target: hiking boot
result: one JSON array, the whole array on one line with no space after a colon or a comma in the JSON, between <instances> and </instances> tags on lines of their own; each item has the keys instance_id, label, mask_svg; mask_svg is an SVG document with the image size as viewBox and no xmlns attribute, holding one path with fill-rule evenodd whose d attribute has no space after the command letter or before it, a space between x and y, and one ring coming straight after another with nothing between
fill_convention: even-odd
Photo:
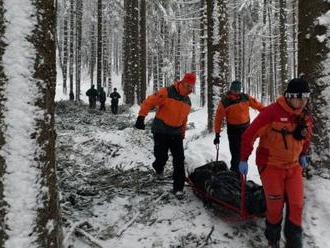
<instances>
[{"instance_id":1,"label":"hiking boot","mask_svg":"<svg viewBox=\"0 0 330 248\"><path fill-rule=\"evenodd\" d=\"M183 191L176 191L174 194L177 199L182 200L184 198L185 194Z\"/></svg>"},{"instance_id":2,"label":"hiking boot","mask_svg":"<svg viewBox=\"0 0 330 248\"><path fill-rule=\"evenodd\" d=\"M155 168L155 164L153 162L152 166L154 170L155 176L156 179L159 180L164 179L164 170L159 170L156 166Z\"/></svg>"}]
</instances>

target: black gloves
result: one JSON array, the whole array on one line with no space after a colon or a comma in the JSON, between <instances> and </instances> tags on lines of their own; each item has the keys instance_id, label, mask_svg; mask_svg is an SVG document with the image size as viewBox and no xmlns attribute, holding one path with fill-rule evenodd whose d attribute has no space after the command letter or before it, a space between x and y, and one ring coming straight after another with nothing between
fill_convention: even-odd
<instances>
[{"instance_id":1,"label":"black gloves","mask_svg":"<svg viewBox=\"0 0 330 248\"><path fill-rule=\"evenodd\" d=\"M145 129L144 118L143 116L138 116L137 121L136 119L135 127L138 129L144 130Z\"/></svg>"},{"instance_id":2,"label":"black gloves","mask_svg":"<svg viewBox=\"0 0 330 248\"><path fill-rule=\"evenodd\" d=\"M217 133L216 132L215 137L213 142L215 146L216 145L220 143L220 139L219 141L220 137L220 135L221 134Z\"/></svg>"}]
</instances>

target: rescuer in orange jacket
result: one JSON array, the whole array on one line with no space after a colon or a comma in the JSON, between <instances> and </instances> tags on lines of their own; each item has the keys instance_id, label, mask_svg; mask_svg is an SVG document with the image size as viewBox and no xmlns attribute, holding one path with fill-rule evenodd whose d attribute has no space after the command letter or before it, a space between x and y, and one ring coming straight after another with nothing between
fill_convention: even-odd
<instances>
[{"instance_id":1,"label":"rescuer in orange jacket","mask_svg":"<svg viewBox=\"0 0 330 248\"><path fill-rule=\"evenodd\" d=\"M310 92L307 82L301 78L290 80L284 96L279 97L276 102L270 105L263 110L251 124L249 128L245 131L242 137L241 152L241 160L239 166L240 172L247 175L248 167L247 160L253 149L253 144L258 136L260 139L256 154L256 162L264 189L267 207L266 216L266 226L265 235L271 247L279 247L279 242L281 234L281 225L283 214L284 203L286 203L287 212L285 221L284 232L286 239L286 248L302 248L302 231L303 191L303 183L302 170L308 165L306 157L312 131L312 118L306 106Z\"/></svg>"},{"instance_id":2,"label":"rescuer in orange jacket","mask_svg":"<svg viewBox=\"0 0 330 248\"><path fill-rule=\"evenodd\" d=\"M237 81L233 81L231 84L230 89L226 94L221 100L218 106L215 117L214 124L215 137L214 142L215 145L219 144L220 140L220 133L224 118L226 118L227 124L227 131L229 143L229 146L232 158L231 159L231 170L235 172L239 173L238 165L240 160L240 148L241 138L242 134L249 125L250 124L249 107L256 109L259 111L265 107L254 98L248 95L241 92L241 82Z\"/></svg>"},{"instance_id":3,"label":"rescuer in orange jacket","mask_svg":"<svg viewBox=\"0 0 330 248\"><path fill-rule=\"evenodd\" d=\"M162 177L165 165L168 159L168 150L170 150L173 157L173 165L174 169L173 174L173 193L179 198L183 198L183 192L185 176L183 138L184 140L188 114L190 113L191 107L191 102L188 95L192 92L196 81L196 77L194 73L186 73L181 81L175 82L171 86L162 88L157 92L147 98L141 105L135 127L139 129L145 129L144 119L151 109L156 108L157 110L152 126L152 130L154 139L154 152L155 160L152 165L156 173L157 177Z\"/></svg>"}]
</instances>

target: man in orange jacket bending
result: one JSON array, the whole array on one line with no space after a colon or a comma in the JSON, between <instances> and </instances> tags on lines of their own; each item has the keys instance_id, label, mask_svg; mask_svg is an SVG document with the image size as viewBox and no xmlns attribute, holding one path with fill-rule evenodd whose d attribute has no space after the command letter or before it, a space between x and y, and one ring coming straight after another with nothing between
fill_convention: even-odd
<instances>
[{"instance_id":1,"label":"man in orange jacket bending","mask_svg":"<svg viewBox=\"0 0 330 248\"><path fill-rule=\"evenodd\" d=\"M240 160L240 151L241 137L243 133L250 124L249 107L259 110L259 111L265 107L262 104L252 97L248 95L241 92L241 81L234 81L231 83L230 90L226 94L221 100L218 106L215 117L214 124L215 137L214 142L215 145L219 144L220 140L220 133L223 121L226 116L227 124L227 131L229 143L229 146L232 158L231 159L231 166L230 170L239 173L238 165Z\"/></svg>"},{"instance_id":2,"label":"man in orange jacket bending","mask_svg":"<svg viewBox=\"0 0 330 248\"><path fill-rule=\"evenodd\" d=\"M157 92L147 98L141 105L135 127L139 129L145 129L144 119L151 109L158 108L153 122L152 129L154 140L154 152L155 160L152 165L158 177L163 175L165 165L168 159L168 150L170 150L173 157L173 165L174 169L173 174L173 193L179 198L183 198L183 192L185 176L184 161L184 155L183 140L185 136L187 117L191 109L191 102L189 96L188 96L192 91L196 81L196 77L194 73L186 73L181 81L175 82L171 86L162 88Z\"/></svg>"},{"instance_id":3,"label":"man in orange jacket bending","mask_svg":"<svg viewBox=\"0 0 330 248\"><path fill-rule=\"evenodd\" d=\"M271 247L278 248L281 234L282 211L286 202L287 213L285 221L284 233L286 238L286 248L302 248L302 232L303 190L303 184L302 169L308 165L306 159L306 153L309 145L312 129L312 121L311 114L307 111L306 106L310 92L307 82L301 78L290 80L284 96L279 97L276 102L270 105L263 110L252 123L250 127L245 131L242 137L241 152L241 160L239 165L239 169L242 174L247 174L248 168L247 160L253 149L253 145L257 137L260 137L259 144L256 154L256 162L264 189L266 200L267 209L266 214L266 226L265 235Z\"/></svg>"}]
</instances>

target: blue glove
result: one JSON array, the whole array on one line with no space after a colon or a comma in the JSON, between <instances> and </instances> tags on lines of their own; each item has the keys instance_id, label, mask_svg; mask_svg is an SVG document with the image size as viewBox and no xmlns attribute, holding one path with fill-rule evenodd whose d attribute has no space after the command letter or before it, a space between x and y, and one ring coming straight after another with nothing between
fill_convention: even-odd
<instances>
[{"instance_id":1,"label":"blue glove","mask_svg":"<svg viewBox=\"0 0 330 248\"><path fill-rule=\"evenodd\" d=\"M246 175L248 172L248 165L247 161L240 161L239 166L239 170L241 174Z\"/></svg>"},{"instance_id":2,"label":"blue glove","mask_svg":"<svg viewBox=\"0 0 330 248\"><path fill-rule=\"evenodd\" d=\"M307 156L305 155L301 155L303 156L300 156L299 160L301 167L305 169L306 168L307 168L309 164L308 165Z\"/></svg>"}]
</instances>

